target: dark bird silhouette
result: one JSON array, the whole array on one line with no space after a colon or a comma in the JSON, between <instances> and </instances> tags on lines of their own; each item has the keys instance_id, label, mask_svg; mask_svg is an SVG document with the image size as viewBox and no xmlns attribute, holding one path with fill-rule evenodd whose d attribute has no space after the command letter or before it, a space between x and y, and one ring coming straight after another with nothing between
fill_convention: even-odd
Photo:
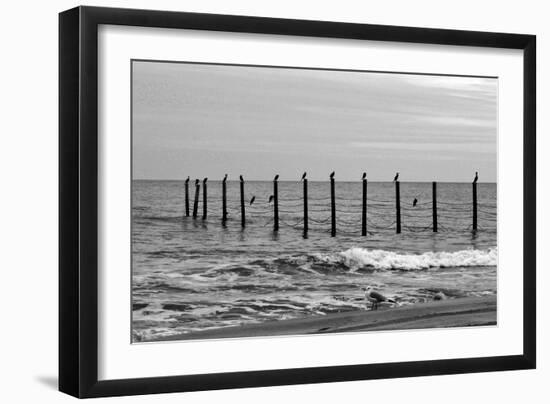
<instances>
[{"instance_id":1,"label":"dark bird silhouette","mask_svg":"<svg viewBox=\"0 0 550 404\"><path fill-rule=\"evenodd\" d=\"M335 174L334 170L330 175L330 178L333 179Z\"/></svg>"},{"instance_id":2,"label":"dark bird silhouette","mask_svg":"<svg viewBox=\"0 0 550 404\"><path fill-rule=\"evenodd\" d=\"M224 184L227 180L228 176L226 173L223 179Z\"/></svg>"},{"instance_id":3,"label":"dark bird silhouette","mask_svg":"<svg viewBox=\"0 0 550 404\"><path fill-rule=\"evenodd\" d=\"M244 179L242 175L239 176L241 182L244 182Z\"/></svg>"},{"instance_id":4,"label":"dark bird silhouette","mask_svg":"<svg viewBox=\"0 0 550 404\"><path fill-rule=\"evenodd\" d=\"M279 174L275 175L274 180L275 181L277 181L279 179L279 175L277 175Z\"/></svg>"},{"instance_id":5,"label":"dark bird silhouette","mask_svg":"<svg viewBox=\"0 0 550 404\"><path fill-rule=\"evenodd\" d=\"M208 179L206 176L203 180L203 183L206 183Z\"/></svg>"},{"instance_id":6,"label":"dark bird silhouette","mask_svg":"<svg viewBox=\"0 0 550 404\"><path fill-rule=\"evenodd\" d=\"M268 201L268 203L271 203L273 201L274 197L274 195L270 195Z\"/></svg>"},{"instance_id":7,"label":"dark bird silhouette","mask_svg":"<svg viewBox=\"0 0 550 404\"><path fill-rule=\"evenodd\" d=\"M308 173L304 172L301 178L301 180L304 180L306 177L307 174Z\"/></svg>"},{"instance_id":8,"label":"dark bird silhouette","mask_svg":"<svg viewBox=\"0 0 550 404\"><path fill-rule=\"evenodd\" d=\"M195 181L195 185L199 185L199 181L200 183L199 179L196 179Z\"/></svg>"},{"instance_id":9,"label":"dark bird silhouette","mask_svg":"<svg viewBox=\"0 0 550 404\"><path fill-rule=\"evenodd\" d=\"M477 183L478 179L478 172L476 171L475 177L473 181L473 183Z\"/></svg>"},{"instance_id":10,"label":"dark bird silhouette","mask_svg":"<svg viewBox=\"0 0 550 404\"><path fill-rule=\"evenodd\" d=\"M252 205L254 202L256 198L257 197L253 196L250 201L250 205Z\"/></svg>"},{"instance_id":11,"label":"dark bird silhouette","mask_svg":"<svg viewBox=\"0 0 550 404\"><path fill-rule=\"evenodd\" d=\"M366 179L366 172L363 172L362 176L362 180Z\"/></svg>"},{"instance_id":12,"label":"dark bird silhouette","mask_svg":"<svg viewBox=\"0 0 550 404\"><path fill-rule=\"evenodd\" d=\"M415 207L416 206L418 202L417 198L414 198L413 203L413 207Z\"/></svg>"},{"instance_id":13,"label":"dark bird silhouette","mask_svg":"<svg viewBox=\"0 0 550 404\"><path fill-rule=\"evenodd\" d=\"M189 175L185 181L186 184L189 182L190 178Z\"/></svg>"},{"instance_id":14,"label":"dark bird silhouette","mask_svg":"<svg viewBox=\"0 0 550 404\"><path fill-rule=\"evenodd\" d=\"M399 172L397 172L393 180L393 182L396 182L397 181L399 176Z\"/></svg>"}]
</instances>

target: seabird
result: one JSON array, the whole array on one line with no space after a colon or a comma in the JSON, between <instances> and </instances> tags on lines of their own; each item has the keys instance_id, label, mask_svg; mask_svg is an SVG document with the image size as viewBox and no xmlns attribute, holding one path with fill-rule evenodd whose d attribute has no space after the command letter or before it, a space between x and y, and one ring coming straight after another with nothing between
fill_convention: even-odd
<instances>
[{"instance_id":1,"label":"seabird","mask_svg":"<svg viewBox=\"0 0 550 404\"><path fill-rule=\"evenodd\" d=\"M208 179L206 176L203 180L203 183L206 183Z\"/></svg>"},{"instance_id":2,"label":"seabird","mask_svg":"<svg viewBox=\"0 0 550 404\"><path fill-rule=\"evenodd\" d=\"M333 179L335 174L334 170L330 175L330 178Z\"/></svg>"},{"instance_id":3,"label":"seabird","mask_svg":"<svg viewBox=\"0 0 550 404\"><path fill-rule=\"evenodd\" d=\"M270 195L268 201L268 203L271 203L273 201L274 195Z\"/></svg>"},{"instance_id":4,"label":"seabird","mask_svg":"<svg viewBox=\"0 0 550 404\"><path fill-rule=\"evenodd\" d=\"M186 184L189 182L190 178L189 175L185 181Z\"/></svg>"},{"instance_id":5,"label":"seabird","mask_svg":"<svg viewBox=\"0 0 550 404\"><path fill-rule=\"evenodd\" d=\"M478 179L478 172L476 171L475 177L473 181L473 183L477 183Z\"/></svg>"},{"instance_id":6,"label":"seabird","mask_svg":"<svg viewBox=\"0 0 550 404\"><path fill-rule=\"evenodd\" d=\"M199 185L199 181L200 183L199 179L196 179L195 181L195 185Z\"/></svg>"},{"instance_id":7,"label":"seabird","mask_svg":"<svg viewBox=\"0 0 550 404\"><path fill-rule=\"evenodd\" d=\"M301 180L304 180L306 177L307 173L305 171L302 176Z\"/></svg>"},{"instance_id":8,"label":"seabird","mask_svg":"<svg viewBox=\"0 0 550 404\"><path fill-rule=\"evenodd\" d=\"M252 205L255 200L255 196L253 196L250 201L250 205Z\"/></svg>"},{"instance_id":9,"label":"seabird","mask_svg":"<svg viewBox=\"0 0 550 404\"><path fill-rule=\"evenodd\" d=\"M275 175L274 180L275 181L277 181L279 179L279 175L277 175L279 174Z\"/></svg>"},{"instance_id":10,"label":"seabird","mask_svg":"<svg viewBox=\"0 0 550 404\"><path fill-rule=\"evenodd\" d=\"M391 299L388 298L378 292L374 290L369 286L369 287L363 289L365 293L365 300L372 303L371 310L375 310L377 309L379 304L383 302L387 302L396 303L395 300Z\"/></svg>"},{"instance_id":11,"label":"seabird","mask_svg":"<svg viewBox=\"0 0 550 404\"><path fill-rule=\"evenodd\" d=\"M415 207L416 206L418 202L417 198L414 198L413 203L413 207Z\"/></svg>"},{"instance_id":12,"label":"seabird","mask_svg":"<svg viewBox=\"0 0 550 404\"><path fill-rule=\"evenodd\" d=\"M447 298L445 294L443 292L439 291L434 295L433 299L438 301L439 300L445 300Z\"/></svg>"},{"instance_id":13,"label":"seabird","mask_svg":"<svg viewBox=\"0 0 550 404\"><path fill-rule=\"evenodd\" d=\"M242 175L239 176L241 182L244 182L244 179Z\"/></svg>"},{"instance_id":14,"label":"seabird","mask_svg":"<svg viewBox=\"0 0 550 404\"><path fill-rule=\"evenodd\" d=\"M366 172L363 172L362 176L362 180L365 180L366 178Z\"/></svg>"},{"instance_id":15,"label":"seabird","mask_svg":"<svg viewBox=\"0 0 550 404\"><path fill-rule=\"evenodd\" d=\"M393 182L396 182L397 181L399 176L399 172L397 172L393 180Z\"/></svg>"},{"instance_id":16,"label":"seabird","mask_svg":"<svg viewBox=\"0 0 550 404\"><path fill-rule=\"evenodd\" d=\"M224 184L225 183L228 177L228 176L226 173L223 179Z\"/></svg>"}]
</instances>

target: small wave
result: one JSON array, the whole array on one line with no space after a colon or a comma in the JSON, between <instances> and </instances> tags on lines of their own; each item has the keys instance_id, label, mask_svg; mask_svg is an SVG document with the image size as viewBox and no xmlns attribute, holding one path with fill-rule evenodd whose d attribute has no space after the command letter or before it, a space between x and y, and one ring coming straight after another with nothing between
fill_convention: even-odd
<instances>
[{"instance_id":1,"label":"small wave","mask_svg":"<svg viewBox=\"0 0 550 404\"><path fill-rule=\"evenodd\" d=\"M146 222L151 221L172 222L180 222L183 220L183 216L179 215L180 216L158 216L133 214L133 220L138 221Z\"/></svg>"},{"instance_id":2,"label":"small wave","mask_svg":"<svg viewBox=\"0 0 550 404\"><path fill-rule=\"evenodd\" d=\"M372 250L355 247L336 254L328 255L318 255L316 259L329 264L342 264L353 270L357 270L365 268L369 268L377 270L417 270L433 268L463 267L486 266L495 266L497 263L497 248L492 248L485 250L464 250L453 252L427 252L420 254L406 254L383 250Z\"/></svg>"},{"instance_id":3,"label":"small wave","mask_svg":"<svg viewBox=\"0 0 550 404\"><path fill-rule=\"evenodd\" d=\"M299 272L306 272L314 275L327 275L338 273L384 270L399 270L404 271L423 270L434 268L481 267L497 266L497 247L484 250L476 250L472 249L453 252L400 253L386 250L354 247L341 252L329 254L317 254L259 259L254 259L249 262L236 265L221 264L210 270L200 274L200 278L215 278L230 275L242 278L258 277L262 276L268 277L274 274L291 276ZM245 285L244 290L253 285ZM230 287L235 287L232 283Z\"/></svg>"}]
</instances>

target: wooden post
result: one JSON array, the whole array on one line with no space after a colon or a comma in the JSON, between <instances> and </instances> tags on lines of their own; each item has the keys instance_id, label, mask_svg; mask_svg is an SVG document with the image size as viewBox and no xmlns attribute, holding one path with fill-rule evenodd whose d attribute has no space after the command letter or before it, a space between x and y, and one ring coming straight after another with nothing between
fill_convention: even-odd
<instances>
[{"instance_id":1,"label":"wooden post","mask_svg":"<svg viewBox=\"0 0 550 404\"><path fill-rule=\"evenodd\" d=\"M366 178L362 180L362 228L361 232L362 236L366 236L367 234L367 180Z\"/></svg>"},{"instance_id":2,"label":"wooden post","mask_svg":"<svg viewBox=\"0 0 550 404\"><path fill-rule=\"evenodd\" d=\"M185 181L185 216L188 217L189 215L189 176Z\"/></svg>"},{"instance_id":3,"label":"wooden post","mask_svg":"<svg viewBox=\"0 0 550 404\"><path fill-rule=\"evenodd\" d=\"M401 233L401 221L400 200L400 185L399 181L395 181L396 202L396 232L397 234Z\"/></svg>"},{"instance_id":4,"label":"wooden post","mask_svg":"<svg viewBox=\"0 0 550 404\"><path fill-rule=\"evenodd\" d=\"M227 195L226 180L225 177L222 183L222 225L226 226L227 216Z\"/></svg>"},{"instance_id":5,"label":"wooden post","mask_svg":"<svg viewBox=\"0 0 550 404\"><path fill-rule=\"evenodd\" d=\"M273 182L273 187L274 197L273 201L274 205L274 219L273 230L278 232L279 228L279 220L278 199L278 176L276 176Z\"/></svg>"},{"instance_id":6,"label":"wooden post","mask_svg":"<svg viewBox=\"0 0 550 404\"><path fill-rule=\"evenodd\" d=\"M195 219L197 216L198 206L200 189L200 185L199 180L196 180L195 185L195 196L193 210L193 218Z\"/></svg>"},{"instance_id":7,"label":"wooden post","mask_svg":"<svg viewBox=\"0 0 550 404\"><path fill-rule=\"evenodd\" d=\"M244 191L244 181L241 175L240 186L240 191L241 211L241 227L244 228L246 224L245 215L245 210Z\"/></svg>"},{"instance_id":8,"label":"wooden post","mask_svg":"<svg viewBox=\"0 0 550 404\"><path fill-rule=\"evenodd\" d=\"M437 198L436 181L432 182L432 206L433 226L433 232L437 232L438 230L437 215Z\"/></svg>"},{"instance_id":9,"label":"wooden post","mask_svg":"<svg viewBox=\"0 0 550 404\"><path fill-rule=\"evenodd\" d=\"M304 225L303 229L304 233L302 237L307 238L308 228L308 180L304 177L303 184L303 217Z\"/></svg>"},{"instance_id":10,"label":"wooden post","mask_svg":"<svg viewBox=\"0 0 550 404\"><path fill-rule=\"evenodd\" d=\"M477 183L473 181L472 187L473 185L473 219L472 228L475 233L477 230Z\"/></svg>"},{"instance_id":11,"label":"wooden post","mask_svg":"<svg viewBox=\"0 0 550 404\"><path fill-rule=\"evenodd\" d=\"M333 176L330 177L331 197L331 237L335 237L336 233L336 216L335 195L335 181L333 177Z\"/></svg>"},{"instance_id":12,"label":"wooden post","mask_svg":"<svg viewBox=\"0 0 550 404\"><path fill-rule=\"evenodd\" d=\"M207 178L204 178L203 183L203 214L202 219L205 220L207 219Z\"/></svg>"}]
</instances>

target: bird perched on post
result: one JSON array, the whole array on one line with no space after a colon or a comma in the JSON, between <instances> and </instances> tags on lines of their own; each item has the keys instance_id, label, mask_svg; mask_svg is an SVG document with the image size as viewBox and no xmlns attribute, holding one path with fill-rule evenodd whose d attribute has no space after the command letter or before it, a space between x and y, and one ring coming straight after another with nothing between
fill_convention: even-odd
<instances>
[{"instance_id":1,"label":"bird perched on post","mask_svg":"<svg viewBox=\"0 0 550 404\"><path fill-rule=\"evenodd\" d=\"M478 173L476 170L474 181L473 179L473 183L477 183L478 179Z\"/></svg>"},{"instance_id":2,"label":"bird perched on post","mask_svg":"<svg viewBox=\"0 0 550 404\"><path fill-rule=\"evenodd\" d=\"M255 200L255 196L253 196L250 201L250 205L252 205L253 204Z\"/></svg>"},{"instance_id":3,"label":"bird perched on post","mask_svg":"<svg viewBox=\"0 0 550 404\"><path fill-rule=\"evenodd\" d=\"M330 175L330 179L333 179L335 174L334 170Z\"/></svg>"},{"instance_id":4,"label":"bird perched on post","mask_svg":"<svg viewBox=\"0 0 550 404\"><path fill-rule=\"evenodd\" d=\"M278 181L279 177L278 173L276 176L275 174L274 181Z\"/></svg>"},{"instance_id":5,"label":"bird perched on post","mask_svg":"<svg viewBox=\"0 0 550 404\"><path fill-rule=\"evenodd\" d=\"M242 175L239 176L241 182L244 182L244 179Z\"/></svg>"},{"instance_id":6,"label":"bird perched on post","mask_svg":"<svg viewBox=\"0 0 550 404\"><path fill-rule=\"evenodd\" d=\"M369 286L365 288L363 288L363 289L365 293L365 300L371 303L371 310L377 310L379 304L383 302L387 302L396 303L395 300L391 299L388 298L376 291ZM366 302L366 306L368 307L367 304Z\"/></svg>"},{"instance_id":7,"label":"bird perched on post","mask_svg":"<svg viewBox=\"0 0 550 404\"><path fill-rule=\"evenodd\" d=\"M413 203L413 207L416 207L418 202L417 198L414 198Z\"/></svg>"},{"instance_id":8,"label":"bird perched on post","mask_svg":"<svg viewBox=\"0 0 550 404\"><path fill-rule=\"evenodd\" d=\"M268 201L268 203L271 203L273 201L274 195L270 195Z\"/></svg>"},{"instance_id":9,"label":"bird perched on post","mask_svg":"<svg viewBox=\"0 0 550 404\"><path fill-rule=\"evenodd\" d=\"M203 180L203 183L206 183L208 179L206 176Z\"/></svg>"},{"instance_id":10,"label":"bird perched on post","mask_svg":"<svg viewBox=\"0 0 550 404\"><path fill-rule=\"evenodd\" d=\"M187 185L190 180L190 178L189 175L185 181L185 185L186 183Z\"/></svg>"},{"instance_id":11,"label":"bird perched on post","mask_svg":"<svg viewBox=\"0 0 550 404\"><path fill-rule=\"evenodd\" d=\"M399 172L397 172L393 180L393 182L397 182L399 176Z\"/></svg>"},{"instance_id":12,"label":"bird perched on post","mask_svg":"<svg viewBox=\"0 0 550 404\"><path fill-rule=\"evenodd\" d=\"M305 172L304 172L301 178L302 182L306 177L307 173Z\"/></svg>"},{"instance_id":13,"label":"bird perched on post","mask_svg":"<svg viewBox=\"0 0 550 404\"><path fill-rule=\"evenodd\" d=\"M362 176L362 180L365 180L366 178L366 172L363 172Z\"/></svg>"},{"instance_id":14,"label":"bird perched on post","mask_svg":"<svg viewBox=\"0 0 550 404\"><path fill-rule=\"evenodd\" d=\"M200 182L198 178L197 180L196 178L195 183L196 186L199 185Z\"/></svg>"},{"instance_id":15,"label":"bird perched on post","mask_svg":"<svg viewBox=\"0 0 550 404\"><path fill-rule=\"evenodd\" d=\"M224 179L223 177L223 182L224 184L227 180L228 176L228 174L225 174Z\"/></svg>"}]
</instances>

